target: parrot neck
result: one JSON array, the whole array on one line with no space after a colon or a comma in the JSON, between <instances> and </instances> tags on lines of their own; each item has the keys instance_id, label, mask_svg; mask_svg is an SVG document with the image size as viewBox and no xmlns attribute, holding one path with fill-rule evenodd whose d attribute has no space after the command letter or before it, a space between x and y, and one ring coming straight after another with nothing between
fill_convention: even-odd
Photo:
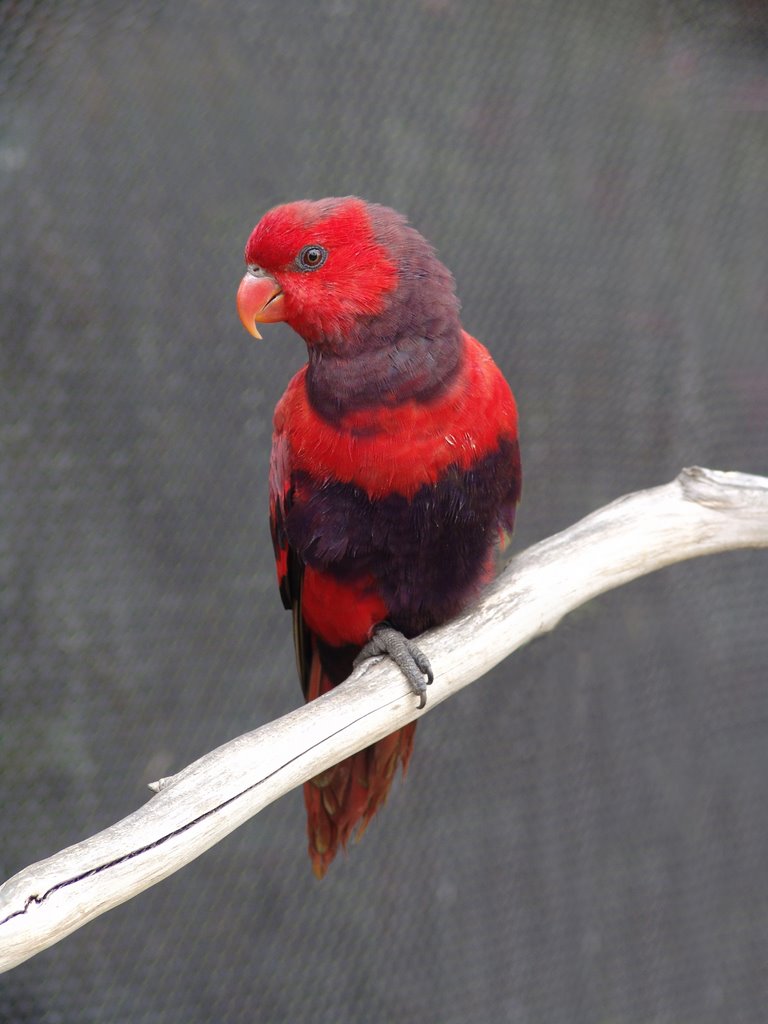
<instances>
[{"instance_id":1,"label":"parrot neck","mask_svg":"<svg viewBox=\"0 0 768 1024\"><path fill-rule=\"evenodd\" d=\"M351 328L308 341L309 360L306 381L308 399L318 414L337 423L346 413L380 407L395 407L410 400L425 401L438 396L452 381L461 366L464 344L453 277L432 248L418 232L373 207L370 216L375 237L397 268L396 286L378 296L382 309L371 316L360 316Z\"/></svg>"},{"instance_id":2,"label":"parrot neck","mask_svg":"<svg viewBox=\"0 0 768 1024\"><path fill-rule=\"evenodd\" d=\"M462 331L457 329L438 338L405 337L372 350L366 349L340 354L331 353L308 345L309 359L306 377L307 396L315 411L325 419L336 422L351 412L384 406L393 407L410 400L423 401L438 397L453 381L461 365L463 353Z\"/></svg>"}]
</instances>

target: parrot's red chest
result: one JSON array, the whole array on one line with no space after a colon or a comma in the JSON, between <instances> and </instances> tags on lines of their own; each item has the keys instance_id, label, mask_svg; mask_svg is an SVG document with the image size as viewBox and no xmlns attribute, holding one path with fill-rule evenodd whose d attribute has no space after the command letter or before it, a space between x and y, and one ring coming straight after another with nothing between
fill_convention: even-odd
<instances>
[{"instance_id":1,"label":"parrot's red chest","mask_svg":"<svg viewBox=\"0 0 768 1024\"><path fill-rule=\"evenodd\" d=\"M434 484L449 465L464 469L497 448L500 436L517 437L517 413L509 388L482 345L463 331L464 357L461 370L448 389L428 402L408 401L395 406L383 404L353 412L332 423L314 410L306 394L306 366L294 377L276 408L274 420L275 434L286 436L294 470L304 470L315 477L355 484L371 498L397 493L409 498L424 485Z\"/></svg>"}]
</instances>

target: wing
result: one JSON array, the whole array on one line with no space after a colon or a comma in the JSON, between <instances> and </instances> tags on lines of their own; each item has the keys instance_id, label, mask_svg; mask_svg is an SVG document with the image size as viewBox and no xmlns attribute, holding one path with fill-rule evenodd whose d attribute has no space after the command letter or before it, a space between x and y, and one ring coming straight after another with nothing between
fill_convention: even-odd
<instances>
[{"instance_id":1,"label":"wing","mask_svg":"<svg viewBox=\"0 0 768 1024\"><path fill-rule=\"evenodd\" d=\"M501 506L499 518L499 553L502 557L502 563L508 556L508 549L514 528L517 506L521 498L522 484L522 471L519 444L516 439L510 444L511 484L508 493Z\"/></svg>"},{"instance_id":2,"label":"wing","mask_svg":"<svg viewBox=\"0 0 768 1024\"><path fill-rule=\"evenodd\" d=\"M297 667L303 691L307 695L309 685L311 640L303 621L301 610L301 599L304 569L304 564L289 544L286 528L286 519L292 503L293 490L290 447L287 437L277 426L273 435L269 474L270 496L270 523L280 594L284 607L292 611L294 644Z\"/></svg>"}]
</instances>

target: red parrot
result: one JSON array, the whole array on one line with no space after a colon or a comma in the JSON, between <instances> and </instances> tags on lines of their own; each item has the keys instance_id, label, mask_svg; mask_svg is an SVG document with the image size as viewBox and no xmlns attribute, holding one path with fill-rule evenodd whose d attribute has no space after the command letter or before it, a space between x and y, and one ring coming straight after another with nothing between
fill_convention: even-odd
<instances>
[{"instance_id":1,"label":"red parrot","mask_svg":"<svg viewBox=\"0 0 768 1024\"><path fill-rule=\"evenodd\" d=\"M453 278L430 244L394 210L353 197L291 202L268 211L252 232L245 248L247 270L237 292L238 313L248 332L260 339L256 324L286 321L307 344L308 362L291 380L275 411L270 473L271 526L281 598L293 615L296 655L304 696L311 701L344 680L362 658L386 652L399 664L423 707L432 673L428 661L411 639L453 617L471 601L492 574L498 540L512 531L521 485L516 406L510 388L486 349L462 329ZM413 747L414 722L319 775L304 786L310 857L319 878L356 828L361 834L387 797L398 763L405 773Z\"/></svg>"}]
</instances>

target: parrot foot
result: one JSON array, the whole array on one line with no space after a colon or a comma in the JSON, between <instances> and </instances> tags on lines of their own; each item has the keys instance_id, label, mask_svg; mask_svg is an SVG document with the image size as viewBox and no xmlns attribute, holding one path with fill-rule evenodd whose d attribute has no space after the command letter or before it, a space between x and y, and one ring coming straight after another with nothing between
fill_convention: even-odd
<instances>
[{"instance_id":1,"label":"parrot foot","mask_svg":"<svg viewBox=\"0 0 768 1024\"><path fill-rule=\"evenodd\" d=\"M406 677L415 695L419 697L419 708L426 706L426 687L433 682L434 677L430 662L417 645L391 626L383 624L374 628L373 634L354 660L353 665L356 669L361 663L369 658L384 654L388 655L396 664Z\"/></svg>"}]
</instances>

